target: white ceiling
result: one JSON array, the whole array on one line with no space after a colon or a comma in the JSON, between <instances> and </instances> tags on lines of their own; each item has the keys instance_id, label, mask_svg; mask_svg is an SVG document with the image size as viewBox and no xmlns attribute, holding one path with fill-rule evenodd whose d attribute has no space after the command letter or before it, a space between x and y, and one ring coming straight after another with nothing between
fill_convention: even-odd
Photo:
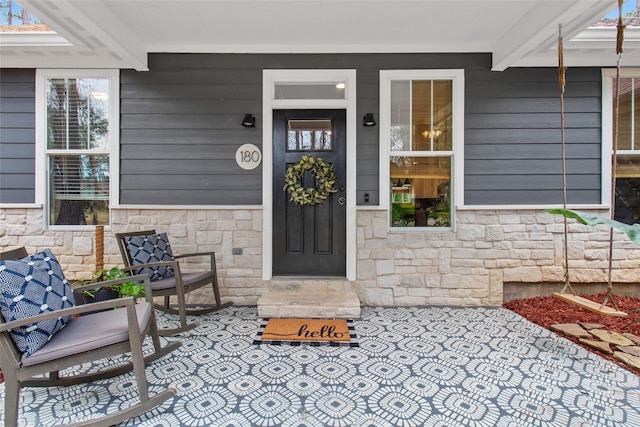
<instances>
[{"instance_id":1,"label":"white ceiling","mask_svg":"<svg viewBox=\"0 0 640 427\"><path fill-rule=\"evenodd\" d=\"M73 68L120 68L147 69L147 54L151 52L294 53L445 52L484 52L493 54L493 68L498 71L517 66L554 66L558 64L557 51L558 25L562 24L565 49L565 66L615 66L617 57L615 51L615 27L584 30L618 5L616 0L346 0L120 0L17 0L26 8L55 30L57 35L0 33L0 67ZM625 66L640 66L640 28L627 29L625 35Z\"/></svg>"}]
</instances>

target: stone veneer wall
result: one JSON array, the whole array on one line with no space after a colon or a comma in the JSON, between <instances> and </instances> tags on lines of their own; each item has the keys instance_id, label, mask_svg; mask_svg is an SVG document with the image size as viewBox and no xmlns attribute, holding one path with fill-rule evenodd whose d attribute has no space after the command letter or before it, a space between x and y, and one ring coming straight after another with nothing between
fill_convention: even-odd
<instances>
[{"instance_id":1,"label":"stone veneer wall","mask_svg":"<svg viewBox=\"0 0 640 427\"><path fill-rule=\"evenodd\" d=\"M514 283L524 287L547 283L559 284L555 290L560 291L564 282L564 217L548 214L543 209L507 211L457 211L455 232L440 232L435 230L400 233L388 232L386 211L358 211L357 244L358 248L357 289L365 305L498 305L503 302L503 283ZM569 220L568 250L570 263L570 278L572 283L606 283L608 274L609 228L584 226ZM614 233L613 282L636 285L640 280L640 247L620 233Z\"/></svg>"},{"instance_id":2,"label":"stone veneer wall","mask_svg":"<svg viewBox=\"0 0 640 427\"><path fill-rule=\"evenodd\" d=\"M492 211L457 211L455 231L429 231L388 232L386 211L361 207L357 213L357 280L352 284L363 305L403 306L426 305L500 305L503 300L503 283L536 286L541 283L564 283L564 267L563 218L538 210ZM113 209L111 230L105 230L105 266L121 265L121 259L112 233L153 228L170 236L174 253L215 250L223 300L231 299L238 305L255 305L259 297L268 290L269 282L262 280L262 209ZM8 249L23 245L32 253L48 247L57 255L69 280L90 276L95 266L94 235L93 231L76 231L70 232L43 230L42 209L4 208L0 210L0 248ZM583 226L570 221L569 251L571 282L576 283L602 283L607 281L609 234L608 228ZM640 248L620 233L615 233L613 281L617 283L634 284L640 282ZM207 289L189 295L189 302L210 301L211 291ZM243 255L232 255L232 248L242 248Z\"/></svg>"}]
</instances>

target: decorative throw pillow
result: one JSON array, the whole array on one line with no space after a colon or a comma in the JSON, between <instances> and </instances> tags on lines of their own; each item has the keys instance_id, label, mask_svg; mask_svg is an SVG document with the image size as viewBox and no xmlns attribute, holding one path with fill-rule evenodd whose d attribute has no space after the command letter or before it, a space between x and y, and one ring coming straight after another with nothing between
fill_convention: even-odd
<instances>
[{"instance_id":1,"label":"decorative throw pillow","mask_svg":"<svg viewBox=\"0 0 640 427\"><path fill-rule=\"evenodd\" d=\"M128 252L132 258L133 265L165 261L174 261L174 257L166 233L159 233L159 234L132 236L126 236L125 240ZM151 282L153 281L174 276L174 269L170 266L161 266L157 267L145 267L135 271L136 274L149 274Z\"/></svg>"},{"instance_id":2,"label":"decorative throw pillow","mask_svg":"<svg viewBox=\"0 0 640 427\"><path fill-rule=\"evenodd\" d=\"M3 317L7 322L75 306L75 301L71 286L65 278L60 265L49 248L44 251L24 258L20 260L10 260L0 261L0 311ZM71 316L64 316L13 329L11 335L18 348L27 356L32 354L47 343L68 321Z\"/></svg>"}]
</instances>

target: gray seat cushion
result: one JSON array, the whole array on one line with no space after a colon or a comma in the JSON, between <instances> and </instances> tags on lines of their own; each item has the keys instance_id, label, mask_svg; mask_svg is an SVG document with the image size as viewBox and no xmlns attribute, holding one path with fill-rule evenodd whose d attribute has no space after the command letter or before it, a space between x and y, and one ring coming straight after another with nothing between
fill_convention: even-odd
<instances>
[{"instance_id":1,"label":"gray seat cushion","mask_svg":"<svg viewBox=\"0 0 640 427\"><path fill-rule=\"evenodd\" d=\"M47 344L29 356L23 356L21 360L24 366L33 365L117 343L129 340L128 323L126 309L120 308L78 317L70 319L64 328L57 332ZM153 310L152 305L146 301L135 305L138 321L139 331L141 335L150 320Z\"/></svg>"},{"instance_id":2,"label":"gray seat cushion","mask_svg":"<svg viewBox=\"0 0 640 427\"><path fill-rule=\"evenodd\" d=\"M213 273L210 271L203 271L205 272L200 272L182 273L181 275L183 282L184 286L188 286L192 284L197 283L212 277ZM171 277L167 278L161 279L151 282L151 286L152 290L160 290L174 288L175 286L175 277Z\"/></svg>"}]
</instances>

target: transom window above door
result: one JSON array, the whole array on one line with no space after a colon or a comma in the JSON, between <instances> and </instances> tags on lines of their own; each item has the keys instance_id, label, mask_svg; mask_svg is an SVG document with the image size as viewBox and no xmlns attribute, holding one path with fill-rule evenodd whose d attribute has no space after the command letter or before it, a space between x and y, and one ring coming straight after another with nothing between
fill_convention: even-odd
<instances>
[{"instance_id":1,"label":"transom window above door","mask_svg":"<svg viewBox=\"0 0 640 427\"><path fill-rule=\"evenodd\" d=\"M283 100L310 99L322 100L339 99L345 99L346 95L346 83L342 81L330 82L279 82L274 85L274 98Z\"/></svg>"}]
</instances>

